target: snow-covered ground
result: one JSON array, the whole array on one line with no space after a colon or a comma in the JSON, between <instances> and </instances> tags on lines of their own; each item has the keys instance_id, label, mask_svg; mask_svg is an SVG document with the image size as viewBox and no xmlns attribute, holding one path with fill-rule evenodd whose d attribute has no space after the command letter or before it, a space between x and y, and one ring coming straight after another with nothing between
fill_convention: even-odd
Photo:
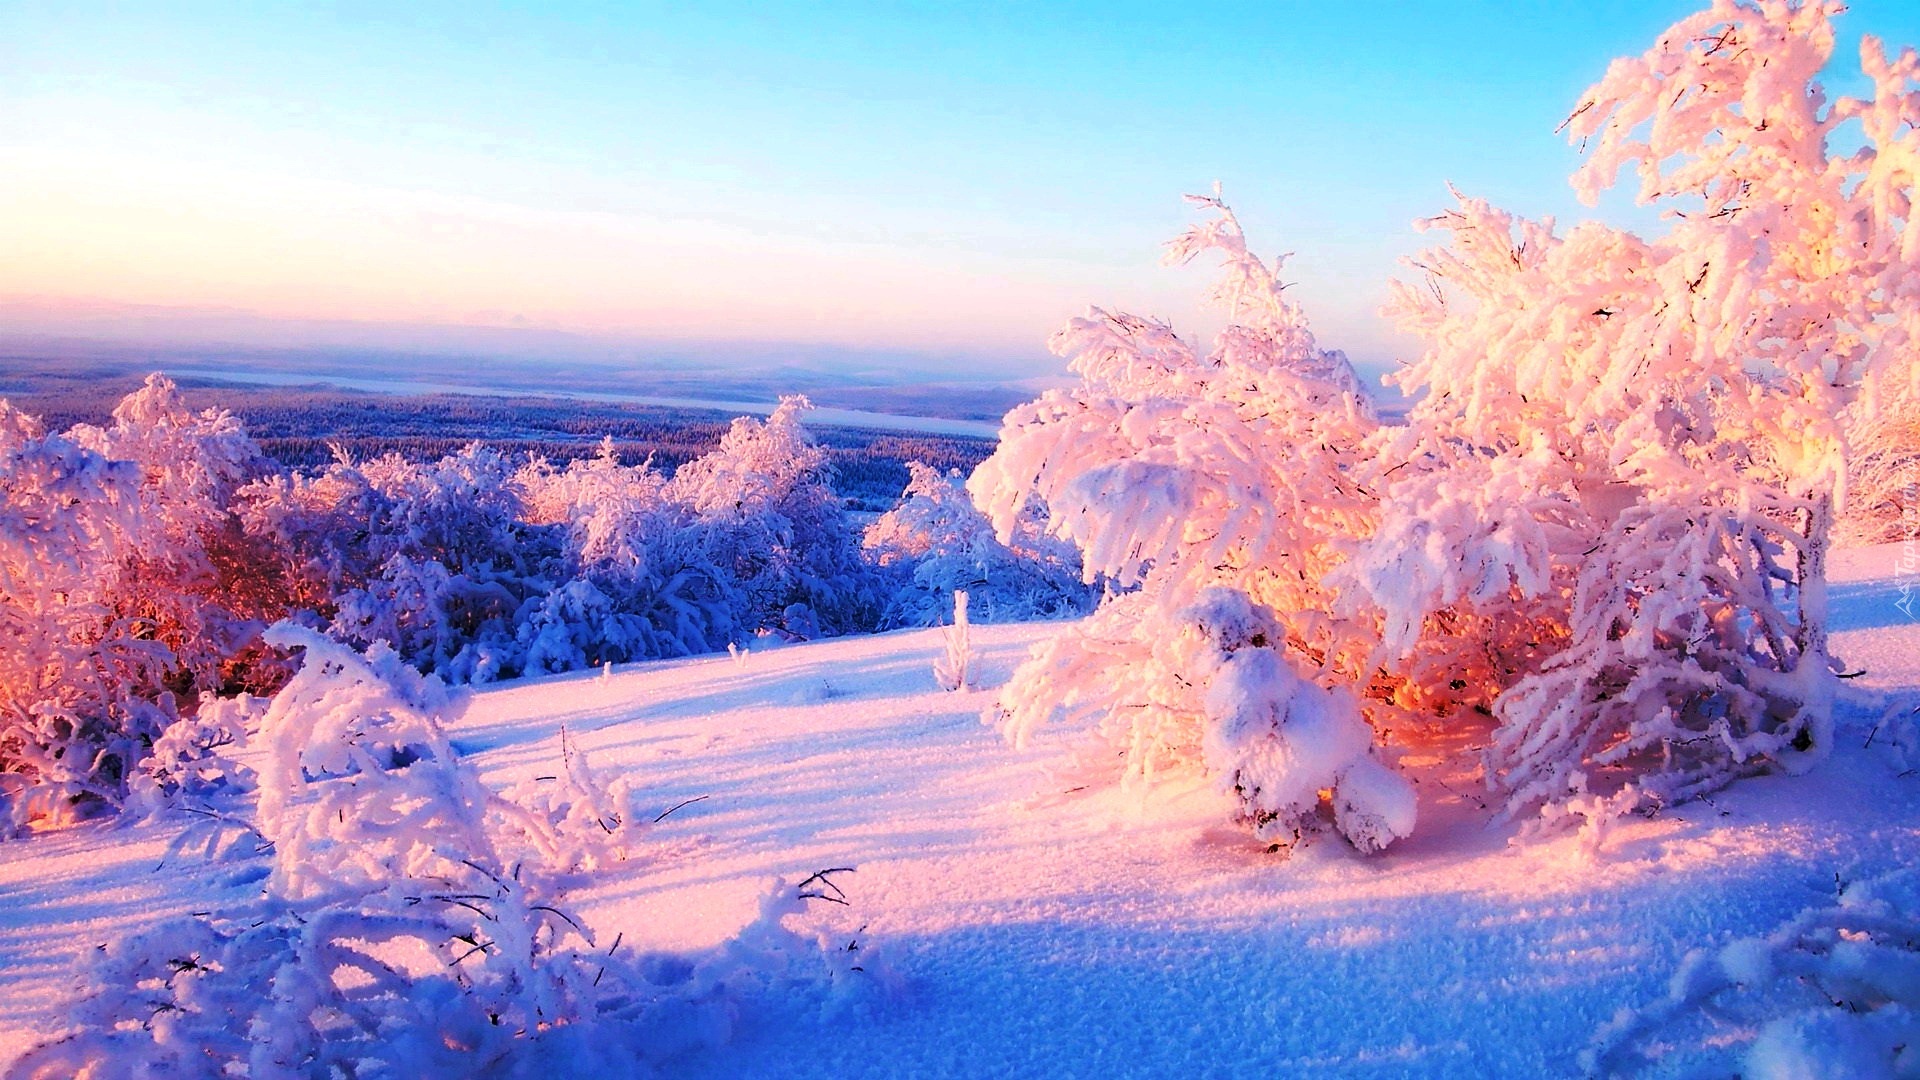
<instances>
[{"instance_id":1,"label":"snow-covered ground","mask_svg":"<svg viewBox=\"0 0 1920 1080\"><path fill-rule=\"evenodd\" d=\"M1920 854L1920 777L1903 777L1884 737L1870 741L1861 690L1920 685L1920 625L1900 609L1900 547L1839 552L1835 568L1835 650L1856 670L1835 756L1807 777L1764 776L1650 819L1627 818L1605 835L1597 854L1575 833L1519 838L1439 754L1411 752L1405 760L1420 785L1421 827L1412 839L1370 859L1329 841L1282 859L1224 821L1222 798L1192 783L1121 792L1072 730L1015 752L981 718L994 690L941 693L931 671L944 646L939 631L883 635L510 684L471 694L451 724L456 743L497 787L555 772L562 726L598 767L627 769L666 815L629 859L572 898L602 936L618 933L635 949L691 949L719 943L749 922L769 881L846 865L847 907L815 903L810 925L864 944L869 972L890 988L870 1013L826 1018L773 1008L745 1016L731 1043L672 1062L672 1074L693 1077L1383 1075L1533 1076L1576 1073L1575 1054L1620 1006L1654 999L1688 950L1767 930L1802 909L1831 901L1841 883L1913 863ZM57 1030L74 955L173 915L216 908L259 889L257 869L162 856L176 825L78 829L0 845L0 1062ZM1057 626L974 627L979 685L998 687L1031 645Z\"/></svg>"}]
</instances>

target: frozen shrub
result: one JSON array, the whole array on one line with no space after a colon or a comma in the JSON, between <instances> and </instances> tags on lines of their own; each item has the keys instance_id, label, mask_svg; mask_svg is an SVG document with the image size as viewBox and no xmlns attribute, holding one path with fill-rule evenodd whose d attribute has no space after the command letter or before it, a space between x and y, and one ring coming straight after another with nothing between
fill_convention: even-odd
<instances>
[{"instance_id":1,"label":"frozen shrub","mask_svg":"<svg viewBox=\"0 0 1920 1080\"><path fill-rule=\"evenodd\" d=\"M518 674L523 664L518 632L523 605L536 601L552 587L543 574L552 555L551 530L526 524L512 469L503 457L476 444L430 465L418 465L390 456L367 463L359 469L379 499L365 544L376 563L367 581L337 596L331 628L342 640L363 646L384 640L415 666L457 682L480 682Z\"/></svg>"},{"instance_id":2,"label":"frozen shrub","mask_svg":"<svg viewBox=\"0 0 1920 1080\"><path fill-rule=\"evenodd\" d=\"M259 638L264 621L284 614L287 603L271 574L262 575L228 508L234 489L261 466L257 450L237 421L224 412L187 410L172 383L157 375L119 404L107 428L79 427L60 437L0 401L0 684L0 796L7 830L110 810L124 801L149 746L174 722L214 691L275 686L283 672Z\"/></svg>"},{"instance_id":3,"label":"frozen shrub","mask_svg":"<svg viewBox=\"0 0 1920 1080\"><path fill-rule=\"evenodd\" d=\"M558 528L528 520L512 466L501 456L476 444L431 463L413 463L392 455L357 464L343 456L317 476L278 477L250 485L239 493L246 530L275 552L298 593L339 639L365 647L384 640L415 666L458 682L488 681L521 673L524 659L520 631L526 615L553 587L548 576L558 555Z\"/></svg>"},{"instance_id":4,"label":"frozen shrub","mask_svg":"<svg viewBox=\"0 0 1920 1080\"><path fill-rule=\"evenodd\" d=\"M391 553L380 538L390 501L344 451L336 447L336 459L318 473L273 474L253 481L236 492L236 511L246 535L262 544L303 608L323 618L332 616L336 597L371 580L382 560Z\"/></svg>"},{"instance_id":5,"label":"frozen shrub","mask_svg":"<svg viewBox=\"0 0 1920 1080\"><path fill-rule=\"evenodd\" d=\"M1208 612L1194 611L1189 616L1217 651L1202 714L1201 757L1220 785L1231 792L1258 840L1288 849L1319 826L1323 801L1337 831L1362 852L1374 852L1411 833L1416 811L1412 788L1369 754L1372 737L1356 698L1344 688L1326 689L1301 678L1276 649L1208 632ZM1247 601L1234 592L1203 596L1203 603L1244 607Z\"/></svg>"},{"instance_id":6,"label":"frozen shrub","mask_svg":"<svg viewBox=\"0 0 1920 1080\"><path fill-rule=\"evenodd\" d=\"M594 870L627 858L629 846L643 834L649 818L640 813L634 778L625 772L609 777L592 766L584 750L571 742L564 727L559 731L560 768L556 776L532 779L508 794L511 801L525 808L551 831L550 850L546 856L547 865L557 874Z\"/></svg>"},{"instance_id":7,"label":"frozen shrub","mask_svg":"<svg viewBox=\"0 0 1920 1080\"><path fill-rule=\"evenodd\" d=\"M969 594L962 589L953 594L953 624L945 630L945 647L943 655L935 660L934 673L937 683L943 690L956 691L971 688L971 669L972 656L969 635Z\"/></svg>"},{"instance_id":8,"label":"frozen shrub","mask_svg":"<svg viewBox=\"0 0 1920 1080\"><path fill-rule=\"evenodd\" d=\"M528 672L564 671L607 663L717 651L751 632L749 600L711 555L713 534L688 508L667 497L666 480L648 465L621 466L609 441L595 458L578 460L558 471L539 461L521 469L515 482L522 488L535 521L565 526L565 550L555 576L567 578L530 612L520 629Z\"/></svg>"},{"instance_id":9,"label":"frozen shrub","mask_svg":"<svg viewBox=\"0 0 1920 1080\"><path fill-rule=\"evenodd\" d=\"M87 954L69 1036L28 1050L8 1075L35 1078L126 1075L367 1076L408 1077L611 1073L641 1076L675 1054L725 1041L741 1008L763 998L811 997L828 1010L879 990L858 961L782 924L831 883L816 874L800 886L776 886L755 922L714 951L682 958L621 955L558 906L560 876L587 863L571 833L588 819L600 824L622 795L570 757L567 786L530 806L494 795L453 751L434 713L446 704L445 686L408 668L384 648L363 657L315 633L282 624L271 633L278 644L305 653L300 671L262 718L258 826L271 848L272 870L263 900L219 916L178 920Z\"/></svg>"},{"instance_id":10,"label":"frozen shrub","mask_svg":"<svg viewBox=\"0 0 1920 1080\"><path fill-rule=\"evenodd\" d=\"M10 832L34 822L51 823L117 804L145 745L175 718L163 681L174 657L135 620L114 612L114 586L143 524L140 469L131 462L114 461L43 429L39 422L0 400L0 811L0 829Z\"/></svg>"},{"instance_id":11,"label":"frozen shrub","mask_svg":"<svg viewBox=\"0 0 1920 1080\"><path fill-rule=\"evenodd\" d=\"M989 520L973 504L957 471L944 475L918 461L908 462L910 480L899 504L867 526L862 543L871 558L905 579L895 588L881 625L921 627L939 624L959 590L968 593L975 617L983 623L1012 622L1086 614L1097 598L1097 591L1082 581L1078 551L1046 530L1046 513L1037 500L1029 503L1009 532L1009 543L1002 543Z\"/></svg>"},{"instance_id":12,"label":"frozen shrub","mask_svg":"<svg viewBox=\"0 0 1920 1080\"><path fill-rule=\"evenodd\" d=\"M863 557L859 539L831 486L826 456L801 426L799 417L811 404L798 395L786 397L767 419L736 418L716 449L678 469L667 489L668 497L686 506L708 530L708 553L745 597L748 629L802 629L784 626L784 614L799 604L820 632L828 635L870 629L877 623L882 602L882 580Z\"/></svg>"},{"instance_id":13,"label":"frozen shrub","mask_svg":"<svg viewBox=\"0 0 1920 1080\"><path fill-rule=\"evenodd\" d=\"M249 729L264 714L269 701L248 695L222 698L206 693L193 712L174 721L156 738L133 783L138 800L155 811L183 800L209 800L248 792L254 788L254 770L231 755L248 743Z\"/></svg>"},{"instance_id":14,"label":"frozen shrub","mask_svg":"<svg viewBox=\"0 0 1920 1080\"><path fill-rule=\"evenodd\" d=\"M595 456L557 467L537 458L518 467L478 445L425 465L391 455L357 464L343 456L319 475L269 479L241 492L246 528L285 558L284 569L339 638L362 647L385 641L416 667L461 683L721 650L765 627L804 637L873 627L883 591L827 481L826 458L797 422L806 402L795 397L766 419L740 418L714 451L685 465L670 482L648 463L624 467L609 439Z\"/></svg>"},{"instance_id":15,"label":"frozen shrub","mask_svg":"<svg viewBox=\"0 0 1920 1080\"><path fill-rule=\"evenodd\" d=\"M1920 323L1920 225L1913 212L1920 134L1914 113L1920 58L1864 41L1860 60L1870 97L1830 97L1815 79L1833 50L1833 3L1724 0L1672 27L1645 56L1617 61L1567 122L1592 153L1573 180L1590 199L1632 165L1642 202L1668 209L1669 227L1651 239L1589 221L1564 232L1468 197L1432 223L1452 241L1412 260L1426 281L1397 287L1388 312L1427 346L1397 380L1418 398L1404 426L1378 426L1345 361L1322 350L1216 198L1219 219L1175 242L1176 260L1210 247L1227 253L1222 299L1235 321L1204 357L1161 322L1096 311L1055 338L1082 382L1009 413L1000 447L969 483L1004 538L1029 499L1044 500L1055 532L1080 546L1086 570L1138 589L1049 645L1011 683L1003 702L1016 737L1055 708L1096 713L1135 773L1177 753L1161 727L1200 714L1197 684L1152 681L1183 611L1205 587L1232 587L1273 614L1278 648L1297 674L1328 690L1345 685L1377 732L1489 723L1484 774L1512 811L1607 807L1610 812L1686 799L1758 770L1808 768L1830 749L1835 678L1827 640L1825 562L1853 460L1880 490L1901 451L1850 445L1849 415L1864 387L1910 394Z\"/></svg>"},{"instance_id":16,"label":"frozen shrub","mask_svg":"<svg viewBox=\"0 0 1920 1080\"><path fill-rule=\"evenodd\" d=\"M1913 53L1889 60L1872 39L1861 48L1871 99L1830 98L1814 79L1832 52L1834 4L1722 1L1672 27L1645 56L1617 61L1568 120L1569 133L1593 148L1574 183L1590 199L1632 165L1641 202L1669 208L1670 228L1652 240L1588 221L1563 234L1469 198L1434 222L1453 242L1416 258L1426 286L1399 287L1391 312L1428 347L1399 381L1422 395L1405 428L1384 436L1364 480L1382 496L1379 530L1341 583L1376 603L1386 626L1381 661L1480 652L1491 661L1459 670L1458 704L1489 702L1497 722L1487 773L1515 809L1634 787L1640 802L1672 802L1767 767L1804 768L1829 749L1834 682L1826 632L1825 563L1836 506L1847 485L1846 409L1864 382L1908 351L1920 318L1912 212L1912 152ZM1418 689L1441 702L1448 697L1430 677Z\"/></svg>"},{"instance_id":17,"label":"frozen shrub","mask_svg":"<svg viewBox=\"0 0 1920 1080\"><path fill-rule=\"evenodd\" d=\"M968 486L1005 541L1012 538L1030 504L1044 502L1050 529L1080 547L1085 576L1101 575L1128 592L1110 593L1092 617L1039 648L1002 692L1003 728L1019 742L1058 711L1091 719L1121 754L1125 779L1147 781L1169 766L1207 771L1238 797L1239 812L1265 837L1288 833L1319 811L1319 792L1366 755L1373 737L1356 695L1328 688L1364 677L1373 624L1328 617L1332 599L1321 585L1351 535L1368 533L1373 507L1353 475L1377 423L1370 403L1343 355L1320 349L1273 267L1250 254L1235 218L1217 198L1194 198L1217 216L1174 242L1168 260L1182 263L1209 249L1223 252L1226 270L1215 297L1234 320L1204 356L1162 323L1096 310L1054 337L1082 382L1009 413L998 451L977 469ZM1363 826L1357 810L1350 838L1372 849L1411 828L1411 789L1387 815L1393 827ZM1311 712L1337 729L1336 748L1323 747ZM1374 787L1405 786L1389 772Z\"/></svg>"}]
</instances>

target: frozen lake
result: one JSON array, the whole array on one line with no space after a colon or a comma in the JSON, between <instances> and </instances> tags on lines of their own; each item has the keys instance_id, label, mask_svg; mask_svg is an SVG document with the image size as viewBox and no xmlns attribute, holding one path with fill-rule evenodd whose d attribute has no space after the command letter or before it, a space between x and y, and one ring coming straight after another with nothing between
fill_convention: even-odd
<instances>
[{"instance_id":1,"label":"frozen lake","mask_svg":"<svg viewBox=\"0 0 1920 1080\"><path fill-rule=\"evenodd\" d=\"M769 415L778 402L659 396L571 389L479 386L426 379L390 378L244 370L216 367L176 367L169 370L177 377L274 386L322 385L385 394L462 394L495 397L538 397L717 411L732 415ZM814 425L996 439L999 425L984 421L884 413L851 409L816 407L808 415L808 422Z\"/></svg>"}]
</instances>

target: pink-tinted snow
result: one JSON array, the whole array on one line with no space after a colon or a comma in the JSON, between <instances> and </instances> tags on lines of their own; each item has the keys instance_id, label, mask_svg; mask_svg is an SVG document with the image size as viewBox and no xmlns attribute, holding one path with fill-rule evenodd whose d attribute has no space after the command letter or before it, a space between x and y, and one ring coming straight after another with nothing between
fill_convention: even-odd
<instances>
[{"instance_id":1,"label":"pink-tinted snow","mask_svg":"<svg viewBox=\"0 0 1920 1080\"><path fill-rule=\"evenodd\" d=\"M1920 853L1920 777L1903 777L1853 692L1833 759L1806 777L1757 777L1703 801L1613 825L1596 853L1572 831L1519 840L1454 768L1409 754L1421 801L1417 834L1376 857L1327 841L1280 859L1223 820L1224 800L1201 782L1169 781L1144 792L1118 790L1074 731L1054 731L1020 752L979 719L1025 650L1054 625L973 627L978 692L939 692L931 668L945 646L938 631L892 634L516 683L474 693L451 725L455 740L497 788L556 771L561 726L599 769L630 769L662 811L693 798L653 827L643 848L575 894L574 907L599 930L637 949L685 949L723 941L749 920L769 879L844 865L849 907L819 904L812 924L864 943L870 971L895 981L872 1013L824 1018L775 1007L745 1017L731 1044L673 1062L672 1074L693 1077L1332 1075L1557 1076L1575 1071L1574 1055L1619 1006L1652 999L1687 950L1758 932L1834 896L1835 884L1913 862ZM178 857L155 869L175 825L79 829L0 845L0 1061L60 1027L59 1001L74 954L174 914L212 908L260 887L250 866ZM1900 546L1838 552L1834 561L1835 648L1864 689L1920 686L1920 625L1900 607L1901 583L1920 585Z\"/></svg>"}]
</instances>

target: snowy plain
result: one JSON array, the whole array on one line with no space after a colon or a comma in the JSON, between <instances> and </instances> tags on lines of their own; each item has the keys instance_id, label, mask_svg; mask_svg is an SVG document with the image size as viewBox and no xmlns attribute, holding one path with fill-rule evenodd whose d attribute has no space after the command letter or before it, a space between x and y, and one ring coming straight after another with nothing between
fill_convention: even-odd
<instances>
[{"instance_id":1,"label":"snowy plain","mask_svg":"<svg viewBox=\"0 0 1920 1080\"><path fill-rule=\"evenodd\" d=\"M1534 835L1490 810L1457 746L1409 749L1402 761L1419 788L1421 824L1414 838L1370 858L1332 841L1274 856L1224 819L1225 799L1196 781L1121 791L1078 731L1060 728L1018 752L982 720L1014 665L1060 624L974 627L978 690L941 692L931 671L944 646L939 630L860 637L497 685L464 696L449 721L456 744L499 789L555 771L562 727L598 769L626 770L665 816L621 862L572 895L572 907L604 935L618 933L634 949L673 951L712 947L750 922L769 883L839 866L849 905L812 904L807 927L861 945L877 988L868 1010L823 1017L812 1006L766 1004L743 1015L730 1042L675 1058L665 1072L686 1077L1428 1075L1491 1077L1577 1075L1576 1053L1619 1007L1653 1000L1688 950L1767 931L1802 909L1832 901L1837 885L1912 864L1920 854L1920 776L1906 776L1864 704L1876 691L1920 686L1920 626L1898 603L1920 579L1901 545L1839 551L1833 570L1835 650L1853 672L1836 753L1806 777L1760 776L1704 800L1615 824L1597 849L1573 832ZM245 867L163 855L179 821L86 827L0 844L0 1063L59 1031L75 955L178 914L215 909L259 890Z\"/></svg>"}]
</instances>

